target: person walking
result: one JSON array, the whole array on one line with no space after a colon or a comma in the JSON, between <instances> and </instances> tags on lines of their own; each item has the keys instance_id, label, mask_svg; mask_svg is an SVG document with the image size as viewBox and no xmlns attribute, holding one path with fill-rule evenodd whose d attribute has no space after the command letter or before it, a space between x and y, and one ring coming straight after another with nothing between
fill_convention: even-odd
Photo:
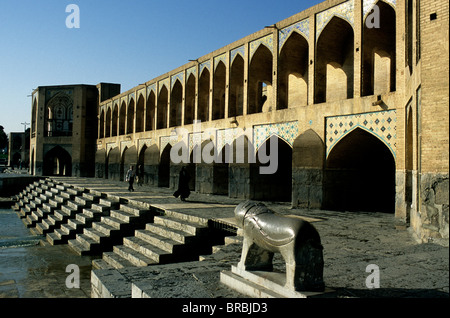
<instances>
[{"instance_id":1,"label":"person walking","mask_svg":"<svg viewBox=\"0 0 450 318\"><path fill-rule=\"evenodd\" d=\"M128 191L134 191L133 185L135 178L135 173L134 168L135 167L131 166L130 167L126 174L126 180L129 184Z\"/></svg>"},{"instance_id":2,"label":"person walking","mask_svg":"<svg viewBox=\"0 0 450 318\"><path fill-rule=\"evenodd\" d=\"M190 176L186 168L183 166L180 171L179 176L179 183L177 191L173 194L175 198L179 198L177 197L180 196L180 198L183 202L188 196L189 198L190 193L189 184Z\"/></svg>"}]
</instances>

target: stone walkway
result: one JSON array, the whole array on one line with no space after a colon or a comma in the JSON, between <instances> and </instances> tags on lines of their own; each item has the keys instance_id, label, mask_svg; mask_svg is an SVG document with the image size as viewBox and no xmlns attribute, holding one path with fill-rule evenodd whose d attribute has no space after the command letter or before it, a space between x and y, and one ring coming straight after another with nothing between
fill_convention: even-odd
<instances>
[{"instance_id":1,"label":"stone walkway","mask_svg":"<svg viewBox=\"0 0 450 318\"><path fill-rule=\"evenodd\" d=\"M331 298L360 297L364 298L377 297L449 297L449 247L433 244L417 244L405 225L397 222L392 214L376 213L359 213L293 209L286 203L270 202L268 206L279 213L300 216L311 221L320 233L324 249L324 279L326 286L337 292L326 296ZM128 268L120 270L102 270L94 271L97 278L101 278L103 282L118 282L115 296L130 296L132 283L148 290L153 288L155 297L242 297L219 283L219 274L221 270L227 270L240 259L240 244L230 244L212 256L205 257L205 261L153 266L142 268ZM171 196L174 190L135 185L136 192L127 192L127 183L100 179L58 178L58 180L125 198L131 201L141 202L228 224L234 224L233 214L235 205L242 201L222 196L193 193L185 203ZM371 273L365 271L369 265L376 265L380 274L380 288L370 289L366 287L366 280ZM277 264L282 267L282 261L277 257Z\"/></svg>"}]
</instances>

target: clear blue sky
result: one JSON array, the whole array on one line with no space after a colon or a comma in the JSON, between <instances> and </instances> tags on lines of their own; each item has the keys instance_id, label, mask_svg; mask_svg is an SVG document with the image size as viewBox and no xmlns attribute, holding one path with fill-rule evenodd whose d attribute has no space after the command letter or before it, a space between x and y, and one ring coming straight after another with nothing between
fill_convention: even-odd
<instances>
[{"instance_id":1,"label":"clear blue sky","mask_svg":"<svg viewBox=\"0 0 450 318\"><path fill-rule=\"evenodd\" d=\"M195 59L231 43L304 10L323 1L319 0L178 0L164 1L142 0L0 0L0 125L4 126L6 133L24 130L23 122L30 123L31 101L30 94L37 86L75 84L97 84L101 82L121 83L122 92L185 64L190 59ZM66 7L70 4L77 4L80 10L80 29L70 29L66 28Z\"/></svg>"}]
</instances>

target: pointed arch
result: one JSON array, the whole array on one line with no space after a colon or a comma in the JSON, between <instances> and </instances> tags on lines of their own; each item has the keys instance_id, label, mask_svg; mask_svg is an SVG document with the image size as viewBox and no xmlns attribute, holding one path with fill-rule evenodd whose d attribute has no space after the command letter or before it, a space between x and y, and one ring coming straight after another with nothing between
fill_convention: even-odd
<instances>
[{"instance_id":1,"label":"pointed arch","mask_svg":"<svg viewBox=\"0 0 450 318\"><path fill-rule=\"evenodd\" d=\"M244 93L244 60L241 54L236 54L231 66L230 75L230 88L228 113L228 117L238 116L243 115Z\"/></svg>"},{"instance_id":2,"label":"pointed arch","mask_svg":"<svg viewBox=\"0 0 450 318\"><path fill-rule=\"evenodd\" d=\"M183 88L182 84L179 79L176 79L176 81L172 88L170 102L170 119L169 123L170 123L169 127L181 126L182 124L182 110L183 92Z\"/></svg>"},{"instance_id":3,"label":"pointed arch","mask_svg":"<svg viewBox=\"0 0 450 318\"><path fill-rule=\"evenodd\" d=\"M365 130L358 127L352 131L339 141L331 151L326 161L326 168L324 178L324 209L349 211L382 212L395 212L395 176L396 170L395 159L390 150L379 138Z\"/></svg>"},{"instance_id":4,"label":"pointed arch","mask_svg":"<svg viewBox=\"0 0 450 318\"><path fill-rule=\"evenodd\" d=\"M157 103L157 129L160 129L167 128L168 104L168 90L166 86L164 84L160 90Z\"/></svg>"},{"instance_id":5,"label":"pointed arch","mask_svg":"<svg viewBox=\"0 0 450 318\"><path fill-rule=\"evenodd\" d=\"M308 104L308 95L309 45L307 40L304 36L297 32L292 32L288 39L285 42L280 52L279 67L279 75L278 92L279 96L278 109L291 108L297 106L303 106Z\"/></svg>"},{"instance_id":6,"label":"pointed arch","mask_svg":"<svg viewBox=\"0 0 450 318\"><path fill-rule=\"evenodd\" d=\"M142 132L144 131L145 119L145 99L143 95L141 93L140 96L139 96L136 108L136 127L135 131L138 132Z\"/></svg>"},{"instance_id":7,"label":"pointed arch","mask_svg":"<svg viewBox=\"0 0 450 318\"><path fill-rule=\"evenodd\" d=\"M210 93L210 73L208 68L204 68L200 76L199 80L198 106L198 110L197 119L203 122L209 121L209 111L210 103L209 99Z\"/></svg>"},{"instance_id":8,"label":"pointed arch","mask_svg":"<svg viewBox=\"0 0 450 318\"><path fill-rule=\"evenodd\" d=\"M146 106L145 129L146 131L150 131L155 129L155 118L156 100L156 96L153 90L151 90L147 100Z\"/></svg>"},{"instance_id":9,"label":"pointed arch","mask_svg":"<svg viewBox=\"0 0 450 318\"><path fill-rule=\"evenodd\" d=\"M111 129L111 136L113 137L118 135L119 129L118 131L119 115L119 108L117 103L114 104L114 109L112 114Z\"/></svg>"},{"instance_id":10,"label":"pointed arch","mask_svg":"<svg viewBox=\"0 0 450 318\"><path fill-rule=\"evenodd\" d=\"M271 136L258 150L256 157L256 162L250 165L251 199L266 201L281 201L290 202L292 195L292 150L291 146L281 139L276 136ZM264 173L261 167L267 167L273 165L277 168L274 173ZM269 158L269 162L263 162L261 152ZM272 139L276 140L276 143L272 144Z\"/></svg>"},{"instance_id":11,"label":"pointed arch","mask_svg":"<svg viewBox=\"0 0 450 318\"><path fill-rule=\"evenodd\" d=\"M260 45L254 54L249 67L248 105L247 113L249 114L262 112L264 108L267 111L271 110L272 103L273 63L273 56L271 51L264 45Z\"/></svg>"},{"instance_id":12,"label":"pointed arch","mask_svg":"<svg viewBox=\"0 0 450 318\"><path fill-rule=\"evenodd\" d=\"M389 4L380 0L375 4L380 16L384 18L378 27L368 27L367 21L371 16L369 15L364 18L363 28L362 61L362 96L375 95L379 95L396 90L396 13L394 8Z\"/></svg>"},{"instance_id":13,"label":"pointed arch","mask_svg":"<svg viewBox=\"0 0 450 318\"><path fill-rule=\"evenodd\" d=\"M126 112L127 114L127 109L125 101L123 101L120 107L119 116L119 135L125 135L126 131L127 117Z\"/></svg>"},{"instance_id":14,"label":"pointed arch","mask_svg":"<svg viewBox=\"0 0 450 318\"><path fill-rule=\"evenodd\" d=\"M221 60L217 65L214 72L213 89L213 97L212 118L213 120L225 118L225 103L226 81L226 68L224 63Z\"/></svg>"},{"instance_id":15,"label":"pointed arch","mask_svg":"<svg viewBox=\"0 0 450 318\"><path fill-rule=\"evenodd\" d=\"M62 147L58 145L54 147L50 150L44 155L43 168L43 174L46 176L72 176L72 160L71 156L67 150Z\"/></svg>"},{"instance_id":16,"label":"pointed arch","mask_svg":"<svg viewBox=\"0 0 450 318\"><path fill-rule=\"evenodd\" d=\"M185 105L184 124L186 125L193 124L193 123L195 116L195 111L196 83L196 79L194 74L190 74L186 83L185 94Z\"/></svg>"},{"instance_id":17,"label":"pointed arch","mask_svg":"<svg viewBox=\"0 0 450 318\"><path fill-rule=\"evenodd\" d=\"M134 133L134 129L135 113L135 104L134 99L131 99L127 108L127 119L126 130L127 134L131 134Z\"/></svg>"},{"instance_id":18,"label":"pointed arch","mask_svg":"<svg viewBox=\"0 0 450 318\"><path fill-rule=\"evenodd\" d=\"M325 27L318 38L316 49L315 78L315 92L314 99L315 103L327 102L345 99L353 98L354 86L354 31L352 26L345 20L335 15Z\"/></svg>"}]
</instances>

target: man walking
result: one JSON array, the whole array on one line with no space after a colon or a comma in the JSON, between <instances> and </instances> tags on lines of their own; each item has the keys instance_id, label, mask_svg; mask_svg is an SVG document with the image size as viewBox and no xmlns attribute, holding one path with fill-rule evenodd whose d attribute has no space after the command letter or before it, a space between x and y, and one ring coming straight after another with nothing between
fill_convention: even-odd
<instances>
[{"instance_id":1,"label":"man walking","mask_svg":"<svg viewBox=\"0 0 450 318\"><path fill-rule=\"evenodd\" d=\"M135 173L134 168L135 167L131 166L130 167L126 174L126 180L129 184L128 190L131 192L132 191L134 191L133 185L135 178Z\"/></svg>"}]
</instances>

